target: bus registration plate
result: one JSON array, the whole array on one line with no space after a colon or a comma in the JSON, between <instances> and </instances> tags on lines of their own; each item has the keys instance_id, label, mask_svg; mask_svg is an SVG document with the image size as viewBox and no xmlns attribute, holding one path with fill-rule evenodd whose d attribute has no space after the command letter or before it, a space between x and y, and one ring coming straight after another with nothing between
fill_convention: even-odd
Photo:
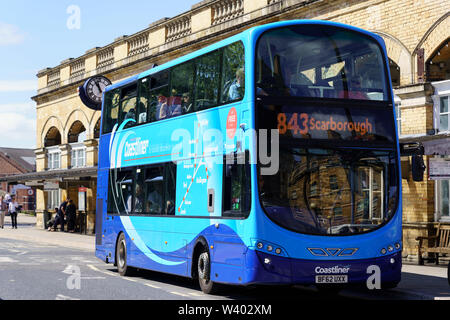
<instances>
[{"instance_id":1,"label":"bus registration plate","mask_svg":"<svg viewBox=\"0 0 450 320\"><path fill-rule=\"evenodd\" d=\"M348 276L346 275L319 275L321 276L316 276L316 283L319 284L338 283L348 283Z\"/></svg>"}]
</instances>

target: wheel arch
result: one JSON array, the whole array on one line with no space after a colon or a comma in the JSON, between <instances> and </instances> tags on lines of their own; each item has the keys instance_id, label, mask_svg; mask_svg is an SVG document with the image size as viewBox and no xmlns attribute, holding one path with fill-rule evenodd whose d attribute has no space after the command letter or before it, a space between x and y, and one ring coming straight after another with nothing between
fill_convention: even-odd
<instances>
[{"instance_id":1,"label":"wheel arch","mask_svg":"<svg viewBox=\"0 0 450 320\"><path fill-rule=\"evenodd\" d=\"M200 255L203 251L207 250L210 256L209 247L208 243L205 237L201 236L196 240L194 247L193 247L191 263L191 278L196 279L198 278L197 269L197 262Z\"/></svg>"}]
</instances>

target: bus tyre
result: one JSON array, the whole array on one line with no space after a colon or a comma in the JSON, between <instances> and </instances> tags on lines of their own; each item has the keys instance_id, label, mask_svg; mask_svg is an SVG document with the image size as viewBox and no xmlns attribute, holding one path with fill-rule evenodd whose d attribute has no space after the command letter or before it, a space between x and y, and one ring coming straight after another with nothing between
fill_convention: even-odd
<instances>
[{"instance_id":1,"label":"bus tyre","mask_svg":"<svg viewBox=\"0 0 450 320\"><path fill-rule=\"evenodd\" d=\"M127 247L126 243L125 236L122 232L118 239L116 249L116 262L118 273L122 276L127 276L131 275L131 269L127 264Z\"/></svg>"},{"instance_id":2,"label":"bus tyre","mask_svg":"<svg viewBox=\"0 0 450 320\"><path fill-rule=\"evenodd\" d=\"M210 260L210 256L208 251L205 251L199 255L198 262L198 277L201 290L206 294L211 294L215 292L217 288L217 284L214 284L214 283L210 278L211 265Z\"/></svg>"}]
</instances>

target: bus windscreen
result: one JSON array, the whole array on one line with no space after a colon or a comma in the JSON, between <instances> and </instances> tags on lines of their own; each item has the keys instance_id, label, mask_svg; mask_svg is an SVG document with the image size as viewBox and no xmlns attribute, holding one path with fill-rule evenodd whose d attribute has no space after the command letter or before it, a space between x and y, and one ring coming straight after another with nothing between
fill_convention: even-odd
<instances>
[{"instance_id":1,"label":"bus windscreen","mask_svg":"<svg viewBox=\"0 0 450 320\"><path fill-rule=\"evenodd\" d=\"M388 101L389 97L387 84L386 69L381 48L374 40L362 34L349 30L324 26L308 25L283 27L263 33L257 44L256 71L256 94L260 96L278 96L367 100Z\"/></svg>"}]
</instances>

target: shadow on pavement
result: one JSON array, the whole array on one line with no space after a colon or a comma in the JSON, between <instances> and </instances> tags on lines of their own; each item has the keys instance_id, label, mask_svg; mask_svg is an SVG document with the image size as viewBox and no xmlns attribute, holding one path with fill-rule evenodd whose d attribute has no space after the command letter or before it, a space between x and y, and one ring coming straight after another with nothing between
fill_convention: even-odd
<instances>
[{"instance_id":1,"label":"shadow on pavement","mask_svg":"<svg viewBox=\"0 0 450 320\"><path fill-rule=\"evenodd\" d=\"M288 285L278 285L274 286L266 285L238 286L226 285L220 285L220 290L217 296L233 299L244 300L260 300L265 299L285 301L286 300L296 300L300 299L307 300L322 300L326 299L339 300L347 300L350 298L331 293L318 292L314 287L304 287ZM130 278L137 280L142 279L161 283L161 285L172 285L192 290L196 290L200 293L202 293L196 280L178 276L152 271L139 269ZM117 273L117 269L108 267L108 271Z\"/></svg>"}]
</instances>

